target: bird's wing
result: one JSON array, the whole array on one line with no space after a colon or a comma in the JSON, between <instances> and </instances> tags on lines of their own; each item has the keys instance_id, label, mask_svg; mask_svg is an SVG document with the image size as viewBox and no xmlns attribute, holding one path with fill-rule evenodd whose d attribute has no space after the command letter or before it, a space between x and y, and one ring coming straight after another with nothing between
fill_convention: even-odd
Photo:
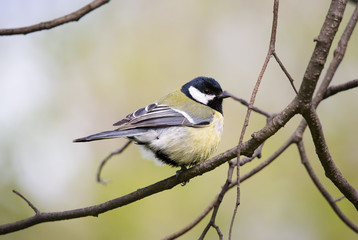
<instances>
[{"instance_id":1,"label":"bird's wing","mask_svg":"<svg viewBox=\"0 0 358 240\"><path fill-rule=\"evenodd\" d=\"M119 126L118 130L124 130L138 128L157 127L180 126L201 127L209 124L212 120L213 116L203 119L192 116L185 112L165 105L155 103L151 104L144 108L142 108L128 115L124 118L112 125Z\"/></svg>"}]
</instances>

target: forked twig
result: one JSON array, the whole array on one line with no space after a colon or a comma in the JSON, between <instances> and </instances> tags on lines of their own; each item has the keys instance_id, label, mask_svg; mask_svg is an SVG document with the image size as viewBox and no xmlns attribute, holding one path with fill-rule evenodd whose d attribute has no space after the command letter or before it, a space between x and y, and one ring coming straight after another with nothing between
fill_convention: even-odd
<instances>
[{"instance_id":1,"label":"forked twig","mask_svg":"<svg viewBox=\"0 0 358 240\"><path fill-rule=\"evenodd\" d=\"M203 240L205 236L211 227L215 228L220 239L223 239L223 235L220 229L216 224L215 222L218 211L224 197L226 193L229 189L229 187L232 182L232 177L235 166L230 160L229 163L229 167L226 181L215 203L213 212L210 220L199 238L199 240Z\"/></svg>"},{"instance_id":2,"label":"forked twig","mask_svg":"<svg viewBox=\"0 0 358 240\"><path fill-rule=\"evenodd\" d=\"M103 180L101 177L101 173L104 166L113 156L121 153L129 146L132 141L130 140L128 140L124 146L118 150L111 153L105 158L102 161L98 169L96 177L98 183L106 184L110 181L108 180Z\"/></svg>"}]
</instances>

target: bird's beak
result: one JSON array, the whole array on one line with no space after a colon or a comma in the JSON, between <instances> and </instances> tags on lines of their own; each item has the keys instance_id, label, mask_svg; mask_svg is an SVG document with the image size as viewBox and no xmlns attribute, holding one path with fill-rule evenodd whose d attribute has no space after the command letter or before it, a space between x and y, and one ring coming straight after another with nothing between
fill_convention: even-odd
<instances>
[{"instance_id":1,"label":"bird's beak","mask_svg":"<svg viewBox=\"0 0 358 240\"><path fill-rule=\"evenodd\" d=\"M232 97L232 94L226 91L224 91L217 97L221 99L222 99L230 97Z\"/></svg>"}]
</instances>

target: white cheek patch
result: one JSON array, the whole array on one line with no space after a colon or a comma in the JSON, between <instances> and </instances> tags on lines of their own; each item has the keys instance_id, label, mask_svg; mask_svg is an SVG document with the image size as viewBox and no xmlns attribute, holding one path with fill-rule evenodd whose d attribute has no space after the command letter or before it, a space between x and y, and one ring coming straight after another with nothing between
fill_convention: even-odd
<instances>
[{"instance_id":1,"label":"white cheek patch","mask_svg":"<svg viewBox=\"0 0 358 240\"><path fill-rule=\"evenodd\" d=\"M215 95L211 95L205 94L200 91L196 88L192 86L189 87L189 92L192 97L197 101L202 103L206 105L209 101L214 99L215 97Z\"/></svg>"}]
</instances>

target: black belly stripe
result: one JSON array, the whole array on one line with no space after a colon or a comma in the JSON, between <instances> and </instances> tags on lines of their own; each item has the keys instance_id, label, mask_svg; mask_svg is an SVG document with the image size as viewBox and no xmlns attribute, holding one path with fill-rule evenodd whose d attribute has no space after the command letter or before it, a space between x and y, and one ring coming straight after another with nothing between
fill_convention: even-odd
<instances>
[{"instance_id":1,"label":"black belly stripe","mask_svg":"<svg viewBox=\"0 0 358 240\"><path fill-rule=\"evenodd\" d=\"M178 163L174 161L166 154L160 150L155 151L151 149L150 150L155 154L156 158L157 158L161 161L165 163L174 167L178 167L179 165Z\"/></svg>"},{"instance_id":2,"label":"black belly stripe","mask_svg":"<svg viewBox=\"0 0 358 240\"><path fill-rule=\"evenodd\" d=\"M145 148L154 153L154 154L156 158L164 163L169 165L173 167L179 167L179 164L170 158L167 154L160 150L158 150L151 148L147 142L142 142L138 141L134 138L130 138L134 140L136 144L144 146Z\"/></svg>"}]
</instances>

